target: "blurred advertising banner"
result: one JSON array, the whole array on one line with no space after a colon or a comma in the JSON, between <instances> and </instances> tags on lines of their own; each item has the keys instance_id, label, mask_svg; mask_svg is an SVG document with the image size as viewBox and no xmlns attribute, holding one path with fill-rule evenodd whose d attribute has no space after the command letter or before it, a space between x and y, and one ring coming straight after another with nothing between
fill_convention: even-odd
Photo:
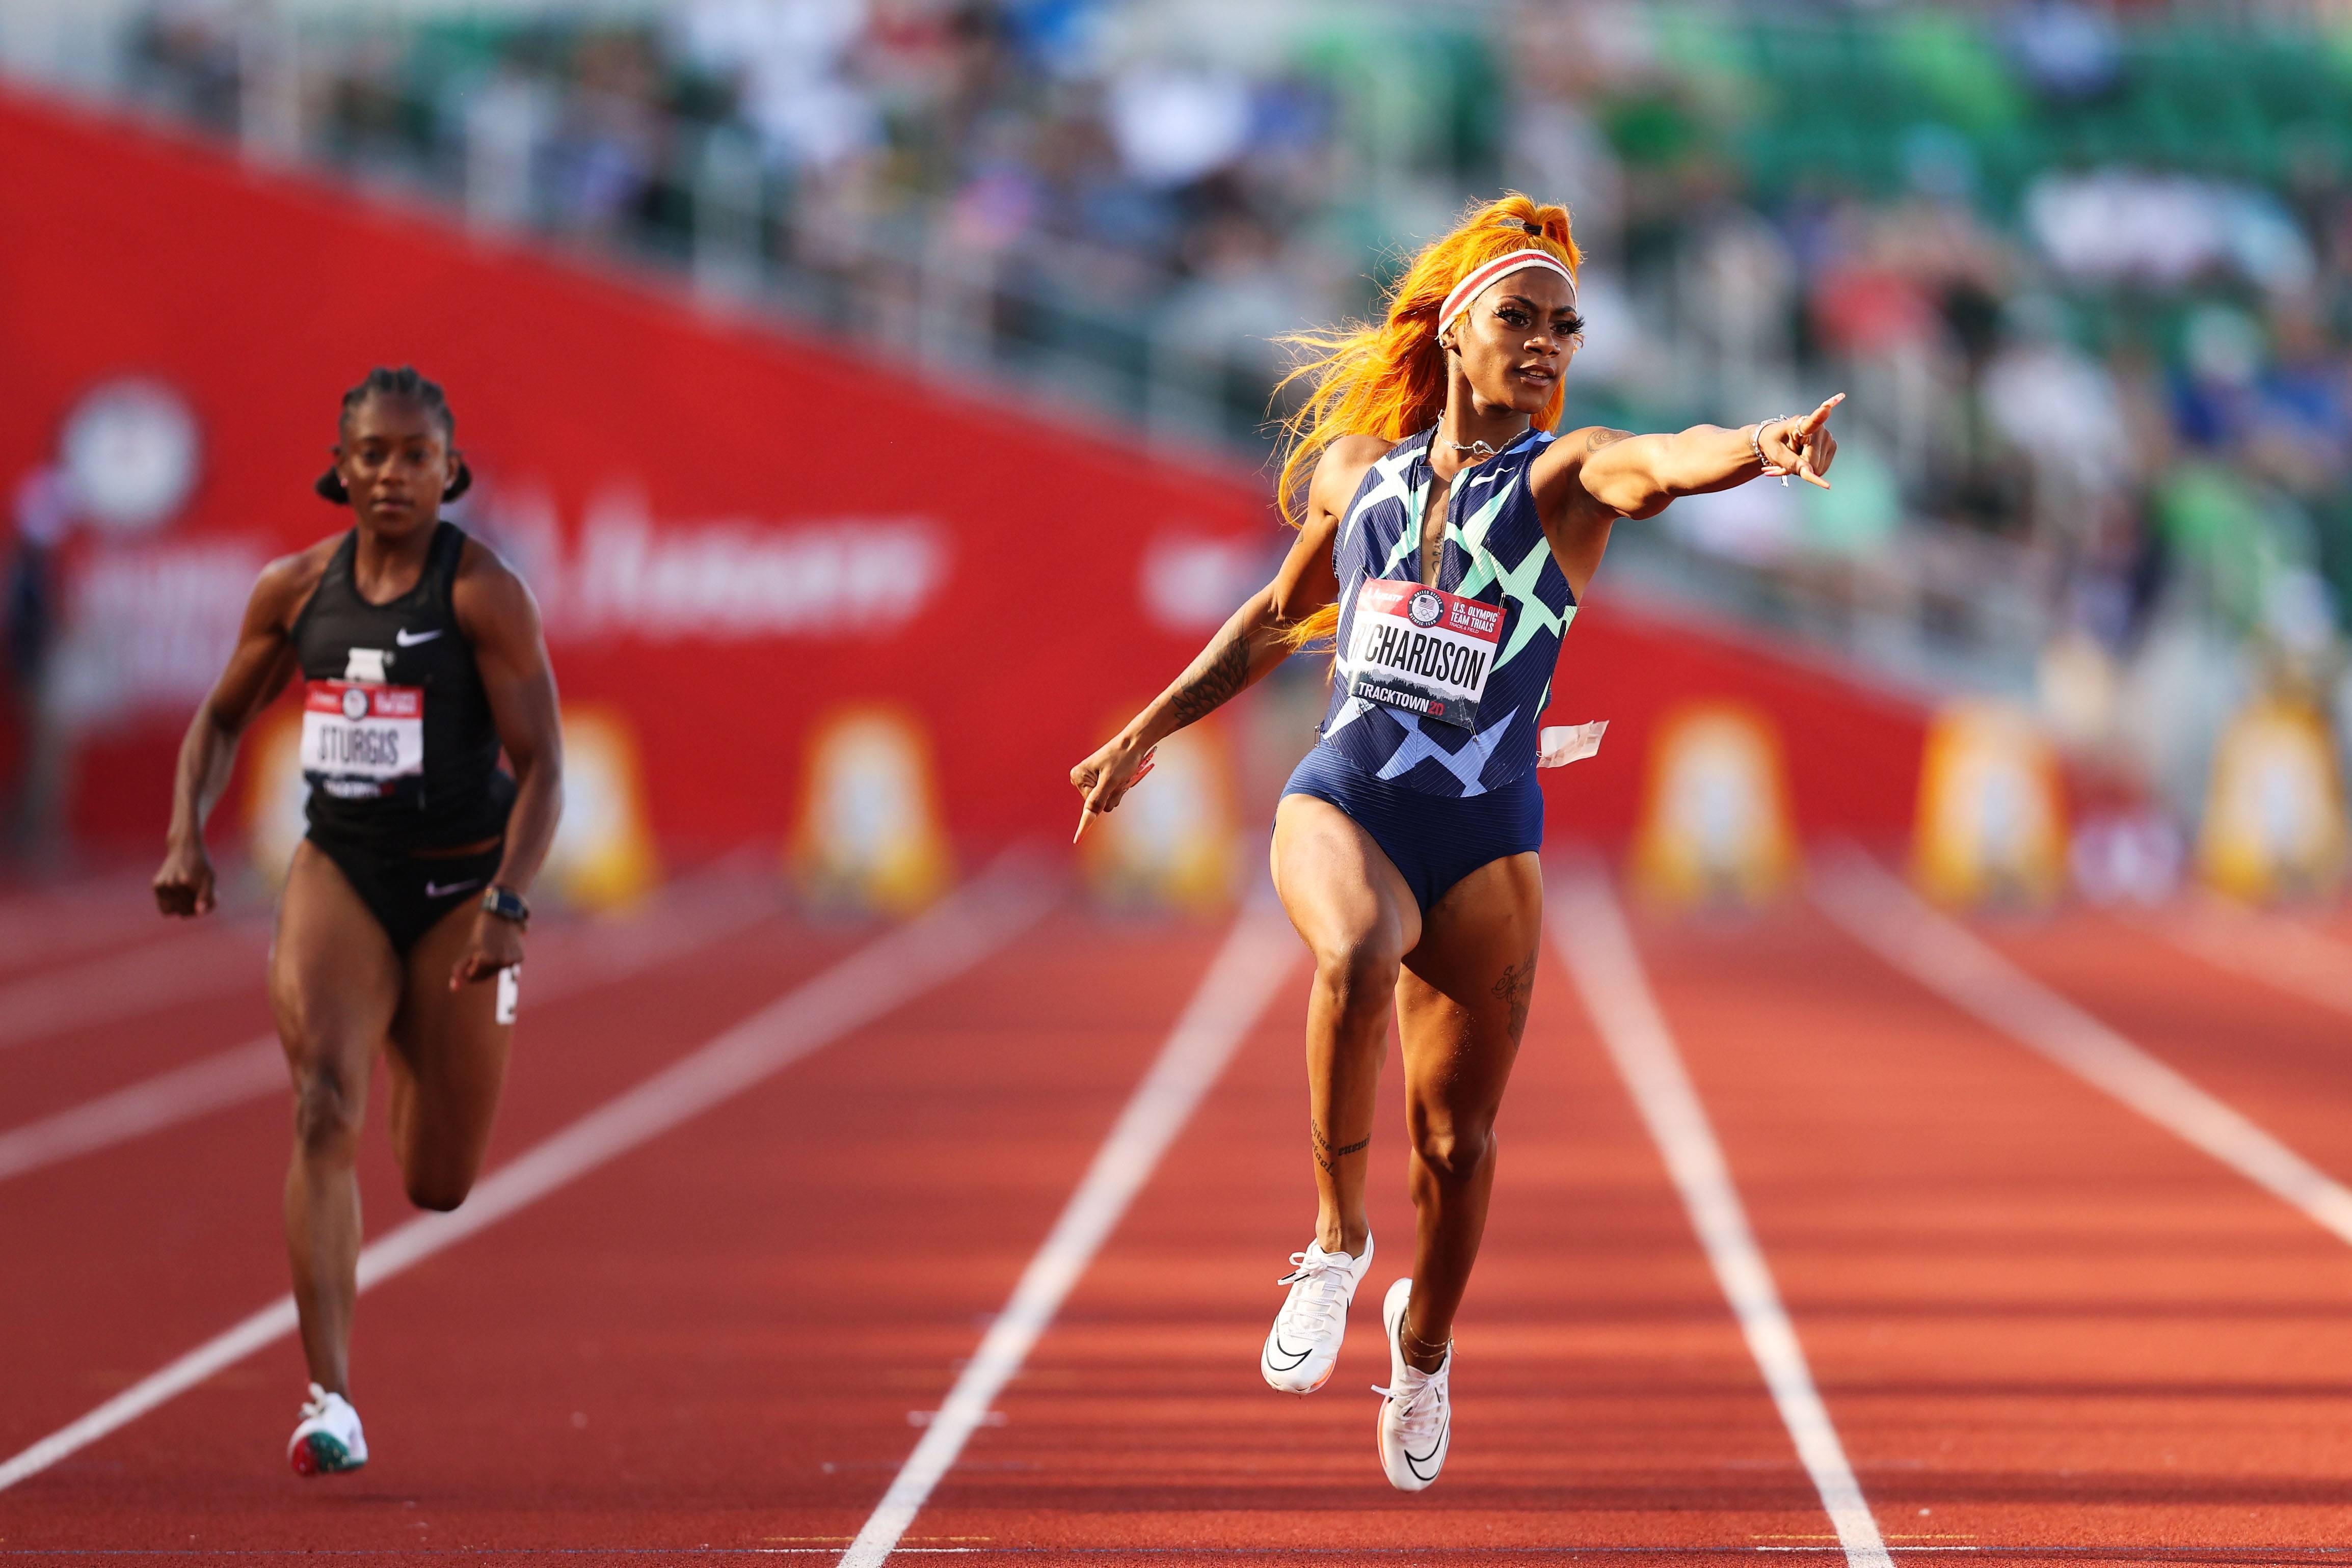
<instances>
[{"instance_id":1,"label":"blurred advertising banner","mask_svg":"<svg viewBox=\"0 0 2352 1568\"><path fill-rule=\"evenodd\" d=\"M715 325L689 309L296 183L261 180L210 153L0 99L0 197L11 212L44 214L0 246L0 358L10 369L0 434L0 476L40 476L64 493L50 553L55 601L45 717L70 738L70 826L88 836L160 829L175 735L221 665L257 572L267 560L348 526L309 486L328 461L341 392L375 363L415 363L446 386L478 487L450 513L509 555L538 594L565 702L626 715L655 831L718 845L784 838L803 817L811 740L832 715L867 703L901 714L931 758L948 830L984 842L1018 837L1070 815L1066 768L1092 746L1100 714L1135 688L1134 668L1177 670L1283 548L1264 486L1230 473L1194 473L992 406L923 370L919 349L833 348Z\"/></svg>"},{"instance_id":2,"label":"blurred advertising banner","mask_svg":"<svg viewBox=\"0 0 2352 1568\"><path fill-rule=\"evenodd\" d=\"M1179 466L1117 433L1139 411L1107 404L1098 434L1030 414L1003 384L963 383L916 339L817 340L714 317L684 299L144 132L0 94L0 206L21 215L0 246L0 486L14 486L11 549L37 567L41 613L12 622L16 706L4 727L27 799L52 789L65 832L128 842L161 832L176 738L223 661L259 567L348 526L310 486L330 460L340 394L374 364L413 363L446 386L478 486L452 513L509 555L539 596L567 711L596 715L600 800L625 792L666 852L769 843L814 887L861 886L908 903L991 847L1029 838L1066 841L1076 810L1066 771L1098 741L1103 719L1181 669L1286 547L1265 475L1211 460ZM1908 828L1924 719L1916 706L1697 622L1666 622L1612 601L1580 617L1558 685L1559 717L1612 720L1623 760L1547 772L1556 836L1622 841L1638 818L1647 731L1677 701L1716 695L1768 712L1786 747L1789 812L1799 830L1896 838ZM1094 869L1108 883L1170 885L1205 904L1225 896L1227 861L1197 839L1263 832L1276 783L1312 739L1314 672L1299 670L1291 693L1167 765L1147 791L1197 776L1198 800L1146 804ZM643 880L653 851L640 844L582 878L617 890ZM236 789L220 825L244 828L241 802L272 798Z\"/></svg>"}]
</instances>

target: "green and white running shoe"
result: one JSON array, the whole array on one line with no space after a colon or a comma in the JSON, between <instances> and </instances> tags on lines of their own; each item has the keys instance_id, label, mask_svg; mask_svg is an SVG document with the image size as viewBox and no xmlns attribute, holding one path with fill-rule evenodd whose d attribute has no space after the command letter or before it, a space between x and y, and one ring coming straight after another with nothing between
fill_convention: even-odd
<instances>
[{"instance_id":1,"label":"green and white running shoe","mask_svg":"<svg viewBox=\"0 0 2352 1568\"><path fill-rule=\"evenodd\" d=\"M299 1475L312 1476L354 1470L367 1464L368 1453L360 1418L352 1406L341 1395L329 1392L315 1383L309 1385L310 1400L302 1406L302 1418L290 1439L288 1453L292 1469Z\"/></svg>"}]
</instances>

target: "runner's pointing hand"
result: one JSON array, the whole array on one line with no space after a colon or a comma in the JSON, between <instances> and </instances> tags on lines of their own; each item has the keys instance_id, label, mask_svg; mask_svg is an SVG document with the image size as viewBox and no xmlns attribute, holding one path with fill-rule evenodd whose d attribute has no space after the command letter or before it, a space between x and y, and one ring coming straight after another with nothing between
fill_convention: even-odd
<instances>
[{"instance_id":1,"label":"runner's pointing hand","mask_svg":"<svg viewBox=\"0 0 2352 1568\"><path fill-rule=\"evenodd\" d=\"M1129 789L1150 772L1154 764L1156 747L1146 748L1138 758L1124 736L1114 739L1071 770L1071 782L1084 796L1080 820L1072 842L1080 839L1092 816L1114 810Z\"/></svg>"},{"instance_id":2,"label":"runner's pointing hand","mask_svg":"<svg viewBox=\"0 0 2352 1568\"><path fill-rule=\"evenodd\" d=\"M1766 472L1779 471L1798 476L1823 489L1832 488L1823 476L1833 459L1837 441L1827 428L1827 419L1846 396L1843 392L1826 400L1807 416L1771 422L1761 429L1758 445L1771 465Z\"/></svg>"}]
</instances>

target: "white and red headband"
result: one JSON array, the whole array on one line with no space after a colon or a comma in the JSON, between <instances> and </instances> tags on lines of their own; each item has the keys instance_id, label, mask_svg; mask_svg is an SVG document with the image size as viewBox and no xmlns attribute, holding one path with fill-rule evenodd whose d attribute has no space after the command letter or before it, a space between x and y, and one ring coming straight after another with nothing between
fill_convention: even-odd
<instances>
[{"instance_id":1,"label":"white and red headband","mask_svg":"<svg viewBox=\"0 0 2352 1568\"><path fill-rule=\"evenodd\" d=\"M1548 269L1568 282L1573 300L1575 293L1575 279L1565 265L1546 250L1528 248L1496 258L1473 269L1457 283L1443 301L1438 318L1438 330L1441 335L1463 314L1489 286L1513 272L1528 268Z\"/></svg>"}]
</instances>

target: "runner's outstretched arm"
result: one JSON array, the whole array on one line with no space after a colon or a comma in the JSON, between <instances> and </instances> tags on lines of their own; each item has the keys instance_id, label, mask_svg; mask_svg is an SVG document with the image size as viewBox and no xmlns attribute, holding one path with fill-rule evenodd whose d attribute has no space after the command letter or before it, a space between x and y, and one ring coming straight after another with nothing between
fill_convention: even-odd
<instances>
[{"instance_id":1,"label":"runner's outstretched arm","mask_svg":"<svg viewBox=\"0 0 2352 1568\"><path fill-rule=\"evenodd\" d=\"M1335 601L1339 588L1332 561L1332 543L1339 517L1370 460L1388 444L1354 438L1349 444L1336 443L1319 464L1309 489L1307 517L1273 580L1240 606L1181 675L1108 742L1071 770L1071 781L1084 798L1077 832L1081 835L1092 816L1114 810L1147 766L1151 750L1162 739L1202 717L1258 680L1296 650L1295 633L1314 613Z\"/></svg>"},{"instance_id":2,"label":"runner's outstretched arm","mask_svg":"<svg viewBox=\"0 0 2352 1568\"><path fill-rule=\"evenodd\" d=\"M1823 488L1830 487L1823 475L1834 456L1835 439L1826 427L1830 413L1844 398L1841 392L1808 414L1729 429L1703 425L1675 434L1636 435L1608 443L1584 456L1578 468L1583 489L1602 505L1627 517L1650 517L1677 497L1730 488L1769 472L1786 471Z\"/></svg>"},{"instance_id":3,"label":"runner's outstretched arm","mask_svg":"<svg viewBox=\"0 0 2352 1568\"><path fill-rule=\"evenodd\" d=\"M1795 475L1823 489L1837 444L1826 421L1845 396L1839 392L1809 413L1731 428L1700 425L1678 433L1643 434L1597 428L1568 433L1532 465L1529 479L1547 536L1574 593L1581 600L1618 517L1653 517L1678 497L1727 490L1767 474Z\"/></svg>"}]
</instances>

